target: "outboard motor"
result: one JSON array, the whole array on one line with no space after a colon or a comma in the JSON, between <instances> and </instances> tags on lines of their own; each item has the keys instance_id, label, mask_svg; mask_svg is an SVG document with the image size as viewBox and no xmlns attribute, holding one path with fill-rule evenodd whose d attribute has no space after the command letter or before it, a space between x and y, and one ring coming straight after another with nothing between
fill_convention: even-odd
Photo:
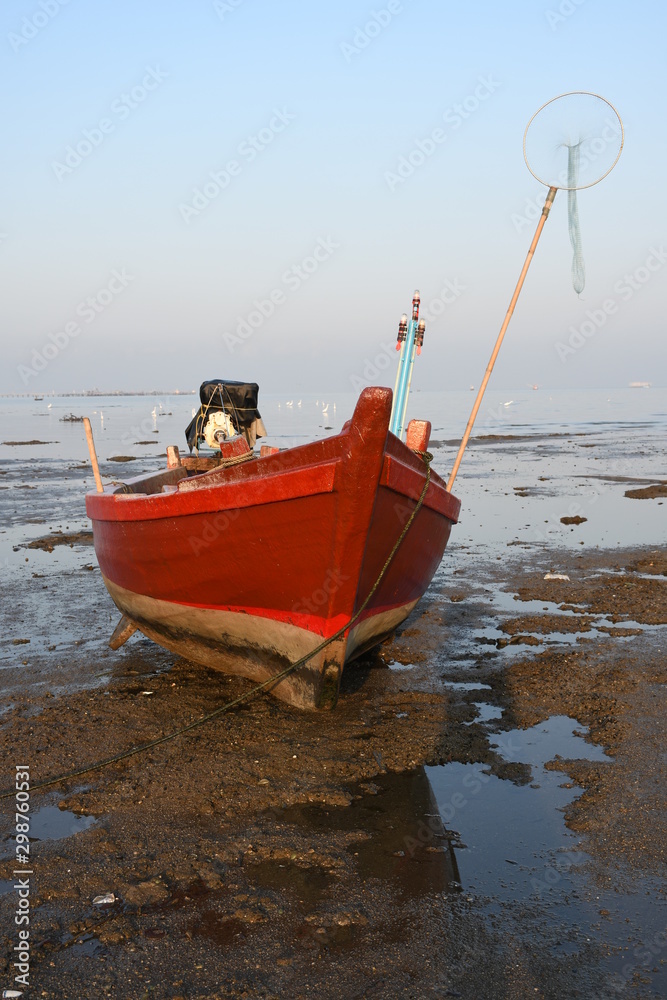
<instances>
[{"instance_id":1,"label":"outboard motor","mask_svg":"<svg viewBox=\"0 0 667 1000\"><path fill-rule=\"evenodd\" d=\"M257 406L259 387L256 383L248 383L226 380L209 380L201 384L200 391L200 408L184 432L190 452L198 449L202 441L214 449L237 434L242 435L252 450L257 438L266 436L266 430Z\"/></svg>"}]
</instances>

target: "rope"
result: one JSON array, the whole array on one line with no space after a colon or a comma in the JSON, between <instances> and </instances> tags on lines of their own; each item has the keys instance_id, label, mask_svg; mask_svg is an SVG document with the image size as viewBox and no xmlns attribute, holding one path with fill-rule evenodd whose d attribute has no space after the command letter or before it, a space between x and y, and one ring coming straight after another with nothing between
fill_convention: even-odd
<instances>
[{"instance_id":1,"label":"rope","mask_svg":"<svg viewBox=\"0 0 667 1000\"><path fill-rule=\"evenodd\" d=\"M30 791L36 791L87 774L155 747L193 730L243 703L282 680L338 639L355 623L367 607L378 588L425 499L430 483L432 455L428 452L418 452L426 465L426 475L423 488L415 506L384 564L374 584L361 606L349 621L309 653L236 698L210 713L171 733L134 747L96 763L32 785ZM15 789L0 793L0 800L15 795Z\"/></svg>"},{"instance_id":2,"label":"rope","mask_svg":"<svg viewBox=\"0 0 667 1000\"><path fill-rule=\"evenodd\" d=\"M247 452L237 456L222 460L214 469L228 468L243 463L256 457L254 451L251 450Z\"/></svg>"}]
</instances>

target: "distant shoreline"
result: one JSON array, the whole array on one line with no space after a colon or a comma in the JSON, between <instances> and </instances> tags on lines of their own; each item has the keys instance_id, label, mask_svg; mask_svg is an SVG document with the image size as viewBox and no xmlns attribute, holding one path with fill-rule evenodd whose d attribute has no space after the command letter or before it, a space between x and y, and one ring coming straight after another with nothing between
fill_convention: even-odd
<instances>
[{"instance_id":1,"label":"distant shoreline","mask_svg":"<svg viewBox=\"0 0 667 1000\"><path fill-rule=\"evenodd\" d=\"M73 391L54 391L11 393L12 392L0 393L0 399L24 399L105 397L178 396L198 395L200 389L140 390L104 390L96 389ZM541 386L542 393L567 392L616 392L629 389L649 389L660 390L666 387L652 383L631 383L622 386L590 387L553 387ZM414 393L445 392L463 392L466 388L462 386L457 389L413 389ZM535 387L522 386L513 388L500 387L495 391L504 392L516 392ZM320 390L332 395L334 392L347 393L354 391L346 388L335 390ZM301 392L302 390L292 389L285 392ZM266 394L275 394L267 390Z\"/></svg>"},{"instance_id":2,"label":"distant shoreline","mask_svg":"<svg viewBox=\"0 0 667 1000\"><path fill-rule=\"evenodd\" d=\"M107 391L94 389L90 390L59 392L54 391L39 393L32 392L24 393L0 393L0 398L61 398L102 397L115 396L119 397L144 396L189 395L197 395L198 389L184 390L175 389L169 390L115 390Z\"/></svg>"}]
</instances>

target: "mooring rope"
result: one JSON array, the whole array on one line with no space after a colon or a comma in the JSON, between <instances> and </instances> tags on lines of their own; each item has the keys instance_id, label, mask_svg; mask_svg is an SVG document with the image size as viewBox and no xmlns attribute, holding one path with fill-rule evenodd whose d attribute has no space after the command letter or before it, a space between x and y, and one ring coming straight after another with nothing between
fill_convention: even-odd
<instances>
[{"instance_id":1,"label":"mooring rope","mask_svg":"<svg viewBox=\"0 0 667 1000\"><path fill-rule=\"evenodd\" d=\"M255 451L252 450L226 459L223 458L213 471L220 469L226 469L241 464L257 457L254 452Z\"/></svg>"},{"instance_id":2,"label":"mooring rope","mask_svg":"<svg viewBox=\"0 0 667 1000\"><path fill-rule=\"evenodd\" d=\"M415 506L400 534L369 593L358 610L349 621L310 652L264 681L254 686L244 693L210 713L175 731L95 763L31 785L30 792L36 791L96 771L167 742L193 730L243 703L282 680L338 639L354 624L365 610L383 579L394 557L410 528L425 499L430 483L432 455L428 452L416 452L426 464L426 476L423 488ZM0 793L0 800L15 795L15 789Z\"/></svg>"}]
</instances>

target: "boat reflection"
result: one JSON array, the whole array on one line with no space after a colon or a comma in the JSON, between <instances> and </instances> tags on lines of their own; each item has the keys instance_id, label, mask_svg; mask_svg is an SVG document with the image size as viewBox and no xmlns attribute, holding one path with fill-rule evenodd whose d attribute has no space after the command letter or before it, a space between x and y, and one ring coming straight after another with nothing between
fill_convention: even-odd
<instances>
[{"instance_id":1,"label":"boat reflection","mask_svg":"<svg viewBox=\"0 0 667 1000\"><path fill-rule=\"evenodd\" d=\"M373 879L389 881L405 895L413 896L441 892L453 893L461 890L460 876L452 842L459 838L444 828L433 791L423 766L409 772L384 774L356 785L351 790L354 799L349 806L295 805L279 811L276 819L313 831L331 831L358 832L363 836L351 843L348 849L355 858L360 879L364 882Z\"/></svg>"}]
</instances>

